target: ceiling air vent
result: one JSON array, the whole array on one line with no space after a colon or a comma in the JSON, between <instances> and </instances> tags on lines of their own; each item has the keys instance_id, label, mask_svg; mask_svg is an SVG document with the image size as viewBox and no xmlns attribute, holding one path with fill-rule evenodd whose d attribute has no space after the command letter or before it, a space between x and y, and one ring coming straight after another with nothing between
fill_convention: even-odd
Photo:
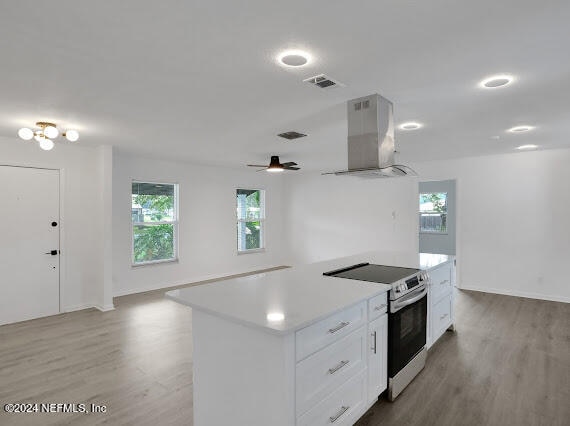
<instances>
[{"instance_id":1,"label":"ceiling air vent","mask_svg":"<svg viewBox=\"0 0 570 426\"><path fill-rule=\"evenodd\" d=\"M304 80L303 81L324 89L328 89L339 86L344 86L342 83L338 82L323 74L318 75Z\"/></svg>"},{"instance_id":2,"label":"ceiling air vent","mask_svg":"<svg viewBox=\"0 0 570 426\"><path fill-rule=\"evenodd\" d=\"M294 131L290 131L282 133L281 133L276 136L278 136L286 139L291 140L307 136L306 134L301 133Z\"/></svg>"}]
</instances>

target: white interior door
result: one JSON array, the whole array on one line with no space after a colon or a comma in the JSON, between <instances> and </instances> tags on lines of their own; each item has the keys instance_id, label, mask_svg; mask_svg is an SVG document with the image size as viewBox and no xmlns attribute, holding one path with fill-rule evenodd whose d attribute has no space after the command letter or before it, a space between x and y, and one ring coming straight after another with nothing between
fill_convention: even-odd
<instances>
[{"instance_id":1,"label":"white interior door","mask_svg":"<svg viewBox=\"0 0 570 426\"><path fill-rule=\"evenodd\" d=\"M60 227L59 208L59 171L5 166L0 166L0 325L59 313L59 231Z\"/></svg>"}]
</instances>

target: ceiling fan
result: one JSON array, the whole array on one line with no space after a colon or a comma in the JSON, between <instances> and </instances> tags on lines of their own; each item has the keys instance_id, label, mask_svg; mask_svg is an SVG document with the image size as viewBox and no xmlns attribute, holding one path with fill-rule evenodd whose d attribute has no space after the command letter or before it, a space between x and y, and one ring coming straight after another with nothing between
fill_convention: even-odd
<instances>
[{"instance_id":1,"label":"ceiling fan","mask_svg":"<svg viewBox=\"0 0 570 426\"><path fill-rule=\"evenodd\" d=\"M257 171L265 170L269 172L281 172L284 170L300 170L300 167L294 167L298 164L294 162L280 163L279 156L271 156L270 165L255 165L249 164L246 166L252 167L263 168Z\"/></svg>"}]
</instances>

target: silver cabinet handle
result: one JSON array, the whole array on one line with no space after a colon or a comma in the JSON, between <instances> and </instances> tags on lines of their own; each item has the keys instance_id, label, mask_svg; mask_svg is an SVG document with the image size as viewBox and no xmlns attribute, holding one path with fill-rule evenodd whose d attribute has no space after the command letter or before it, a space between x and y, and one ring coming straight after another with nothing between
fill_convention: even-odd
<instances>
[{"instance_id":1,"label":"silver cabinet handle","mask_svg":"<svg viewBox=\"0 0 570 426\"><path fill-rule=\"evenodd\" d=\"M447 313L442 315L441 314L440 319L443 319L447 317L449 315Z\"/></svg>"},{"instance_id":2,"label":"silver cabinet handle","mask_svg":"<svg viewBox=\"0 0 570 426\"><path fill-rule=\"evenodd\" d=\"M374 340L373 339L374 344L371 350L373 350L374 354L378 353L377 352L377 332L375 331L370 335L372 336Z\"/></svg>"},{"instance_id":3,"label":"silver cabinet handle","mask_svg":"<svg viewBox=\"0 0 570 426\"><path fill-rule=\"evenodd\" d=\"M342 322L337 326L328 330L329 333L333 334L337 332L343 328L349 325L351 323L349 322Z\"/></svg>"},{"instance_id":4,"label":"silver cabinet handle","mask_svg":"<svg viewBox=\"0 0 570 426\"><path fill-rule=\"evenodd\" d=\"M449 279L448 281L447 279L442 281L441 280L440 285L445 285L443 284L449 283Z\"/></svg>"},{"instance_id":5,"label":"silver cabinet handle","mask_svg":"<svg viewBox=\"0 0 570 426\"><path fill-rule=\"evenodd\" d=\"M335 374L336 372L344 367L349 364L349 360L342 360L338 365L328 370L329 374Z\"/></svg>"},{"instance_id":6,"label":"silver cabinet handle","mask_svg":"<svg viewBox=\"0 0 570 426\"><path fill-rule=\"evenodd\" d=\"M375 307L374 310L377 311L381 310L387 307L387 305L386 304L382 304L380 305Z\"/></svg>"},{"instance_id":7,"label":"silver cabinet handle","mask_svg":"<svg viewBox=\"0 0 570 426\"><path fill-rule=\"evenodd\" d=\"M337 421L345 412L349 410L350 407L348 406L342 406L338 413L335 415L331 417L329 417L330 423L333 423Z\"/></svg>"}]
</instances>

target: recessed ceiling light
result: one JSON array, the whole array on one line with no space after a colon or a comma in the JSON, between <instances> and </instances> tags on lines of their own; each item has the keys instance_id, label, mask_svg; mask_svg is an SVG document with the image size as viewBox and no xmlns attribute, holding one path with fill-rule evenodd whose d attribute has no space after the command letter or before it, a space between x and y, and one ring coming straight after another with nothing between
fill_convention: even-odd
<instances>
[{"instance_id":1,"label":"recessed ceiling light","mask_svg":"<svg viewBox=\"0 0 570 426\"><path fill-rule=\"evenodd\" d=\"M518 126L516 126L511 128L507 130L507 132L514 133L521 133L530 131L534 129L534 126L522 125Z\"/></svg>"},{"instance_id":2,"label":"recessed ceiling light","mask_svg":"<svg viewBox=\"0 0 570 426\"><path fill-rule=\"evenodd\" d=\"M519 150L529 150L538 148L538 146L533 144L529 144L525 145L522 145L516 148Z\"/></svg>"},{"instance_id":3,"label":"recessed ceiling light","mask_svg":"<svg viewBox=\"0 0 570 426\"><path fill-rule=\"evenodd\" d=\"M299 50L288 50L281 53L277 58L278 62L282 65L289 67L301 67L309 64L311 60L311 56L306 52Z\"/></svg>"},{"instance_id":4,"label":"recessed ceiling light","mask_svg":"<svg viewBox=\"0 0 570 426\"><path fill-rule=\"evenodd\" d=\"M423 124L416 122L406 122L401 124L397 127L402 130L415 130L420 128L423 127Z\"/></svg>"},{"instance_id":5,"label":"recessed ceiling light","mask_svg":"<svg viewBox=\"0 0 570 426\"><path fill-rule=\"evenodd\" d=\"M283 313L279 312L275 312L267 314L267 320L271 322L279 322L284 320L285 316Z\"/></svg>"},{"instance_id":6,"label":"recessed ceiling light","mask_svg":"<svg viewBox=\"0 0 570 426\"><path fill-rule=\"evenodd\" d=\"M508 85L514 81L514 77L512 75L504 74L496 75L487 78L480 82L480 87L485 88L490 88L490 89L502 87Z\"/></svg>"}]
</instances>

